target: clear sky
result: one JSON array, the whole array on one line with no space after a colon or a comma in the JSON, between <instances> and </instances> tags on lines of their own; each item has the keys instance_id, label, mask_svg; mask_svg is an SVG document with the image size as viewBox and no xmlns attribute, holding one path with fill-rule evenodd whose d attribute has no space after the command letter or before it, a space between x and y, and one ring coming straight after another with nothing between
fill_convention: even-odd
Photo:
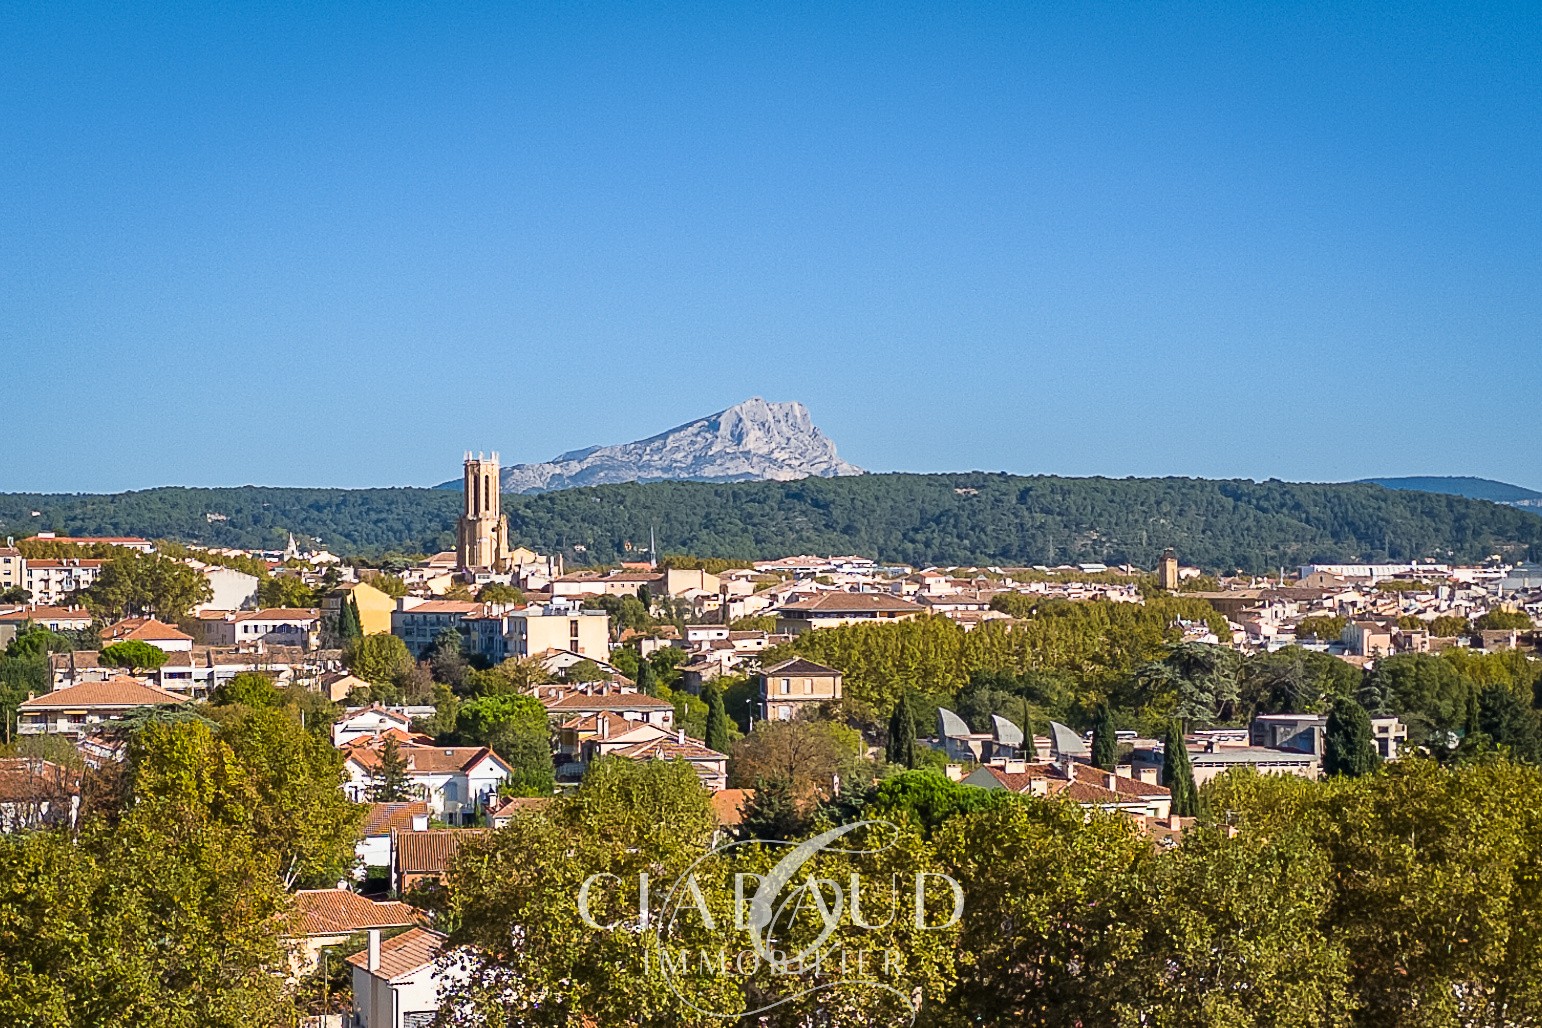
<instances>
[{"instance_id":1,"label":"clear sky","mask_svg":"<svg viewBox=\"0 0 1542 1028\"><path fill-rule=\"evenodd\" d=\"M874 470L1233 476L1331 480L1382 474L1475 474L1542 488L1542 4L822 3L82 4L59 1L0 6L0 411L0 490L99 491L167 484L384 485L453 479L463 449L499 449L508 463L644 436L754 395L804 401L846 458Z\"/></svg>"}]
</instances>

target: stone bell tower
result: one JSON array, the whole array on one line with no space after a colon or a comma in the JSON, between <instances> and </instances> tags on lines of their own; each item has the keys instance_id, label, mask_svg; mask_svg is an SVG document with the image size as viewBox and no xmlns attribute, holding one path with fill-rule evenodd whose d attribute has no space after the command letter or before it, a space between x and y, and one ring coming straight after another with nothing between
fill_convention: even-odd
<instances>
[{"instance_id":1,"label":"stone bell tower","mask_svg":"<svg viewBox=\"0 0 1542 1028\"><path fill-rule=\"evenodd\" d=\"M464 459L463 496L463 512L458 524L457 539L458 566L463 569L480 568L502 570L507 566L509 552L507 519L501 513L499 461L497 451L485 458L480 452L474 456L468 450Z\"/></svg>"}]
</instances>

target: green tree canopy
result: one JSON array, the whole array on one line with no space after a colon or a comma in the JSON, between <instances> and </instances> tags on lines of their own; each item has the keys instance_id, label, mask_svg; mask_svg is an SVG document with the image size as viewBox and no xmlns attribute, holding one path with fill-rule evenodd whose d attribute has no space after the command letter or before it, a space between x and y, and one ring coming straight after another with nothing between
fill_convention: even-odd
<instances>
[{"instance_id":1,"label":"green tree canopy","mask_svg":"<svg viewBox=\"0 0 1542 1028\"><path fill-rule=\"evenodd\" d=\"M128 669L132 671L154 671L163 666L170 657L166 651L140 640L125 640L103 647L99 654L98 661L101 665Z\"/></svg>"}]
</instances>

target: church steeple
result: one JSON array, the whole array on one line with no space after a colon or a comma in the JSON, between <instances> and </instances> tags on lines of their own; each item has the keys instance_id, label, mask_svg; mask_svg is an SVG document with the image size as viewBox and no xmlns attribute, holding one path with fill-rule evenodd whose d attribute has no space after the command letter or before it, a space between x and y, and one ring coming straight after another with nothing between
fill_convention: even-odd
<instances>
[{"instance_id":1,"label":"church steeple","mask_svg":"<svg viewBox=\"0 0 1542 1028\"><path fill-rule=\"evenodd\" d=\"M483 568L498 571L506 568L508 561L508 539L507 520L501 513L499 458L496 450L487 457L467 451L464 460L463 491L463 513L458 525L457 538L457 561L462 569Z\"/></svg>"}]
</instances>

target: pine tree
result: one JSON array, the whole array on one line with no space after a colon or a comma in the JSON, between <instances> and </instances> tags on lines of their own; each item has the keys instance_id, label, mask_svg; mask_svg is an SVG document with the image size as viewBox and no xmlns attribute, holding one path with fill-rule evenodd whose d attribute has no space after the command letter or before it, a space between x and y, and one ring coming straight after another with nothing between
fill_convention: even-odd
<instances>
[{"instance_id":1,"label":"pine tree","mask_svg":"<svg viewBox=\"0 0 1542 1028\"><path fill-rule=\"evenodd\" d=\"M722 690L715 685L707 687L707 713L705 727L705 746L720 753L727 753L731 745L729 722L724 703Z\"/></svg>"},{"instance_id":2,"label":"pine tree","mask_svg":"<svg viewBox=\"0 0 1542 1028\"><path fill-rule=\"evenodd\" d=\"M1166 732L1161 783L1171 793L1171 812L1176 815L1189 817L1197 815L1198 801L1197 787L1194 782L1192 767L1181 725L1175 721L1170 723Z\"/></svg>"},{"instance_id":3,"label":"pine tree","mask_svg":"<svg viewBox=\"0 0 1542 1028\"><path fill-rule=\"evenodd\" d=\"M388 737L380 748L378 766L371 771L369 778L369 794L372 802L397 802L410 800L412 796L412 784L408 775L409 769L408 763L401 753L395 738Z\"/></svg>"},{"instance_id":4,"label":"pine tree","mask_svg":"<svg viewBox=\"0 0 1542 1028\"><path fill-rule=\"evenodd\" d=\"M807 826L807 820L800 811L790 783L781 778L765 779L756 779L754 793L744 808L742 820L738 830L741 839L775 840L790 841L803 834Z\"/></svg>"},{"instance_id":5,"label":"pine tree","mask_svg":"<svg viewBox=\"0 0 1542 1028\"><path fill-rule=\"evenodd\" d=\"M902 765L910 770L915 767L915 749L917 739L914 720L914 715L909 693L902 695L896 705L890 720L886 757L890 763Z\"/></svg>"},{"instance_id":6,"label":"pine tree","mask_svg":"<svg viewBox=\"0 0 1542 1028\"><path fill-rule=\"evenodd\" d=\"M1111 710L1106 702L1099 705L1094 725L1091 758L1094 765L1104 770L1111 771L1116 770L1118 750L1117 734Z\"/></svg>"},{"instance_id":7,"label":"pine tree","mask_svg":"<svg viewBox=\"0 0 1542 1028\"><path fill-rule=\"evenodd\" d=\"M1536 764L1542 757L1542 738L1536 712L1529 709L1507 687L1496 685L1485 688L1479 697L1478 728L1496 746L1506 747L1512 760Z\"/></svg>"},{"instance_id":8,"label":"pine tree","mask_svg":"<svg viewBox=\"0 0 1542 1028\"><path fill-rule=\"evenodd\" d=\"M1327 774L1357 777L1373 771L1381 760L1375 746L1369 716L1361 705L1345 697L1336 702L1328 717L1325 732L1324 769Z\"/></svg>"}]
</instances>

